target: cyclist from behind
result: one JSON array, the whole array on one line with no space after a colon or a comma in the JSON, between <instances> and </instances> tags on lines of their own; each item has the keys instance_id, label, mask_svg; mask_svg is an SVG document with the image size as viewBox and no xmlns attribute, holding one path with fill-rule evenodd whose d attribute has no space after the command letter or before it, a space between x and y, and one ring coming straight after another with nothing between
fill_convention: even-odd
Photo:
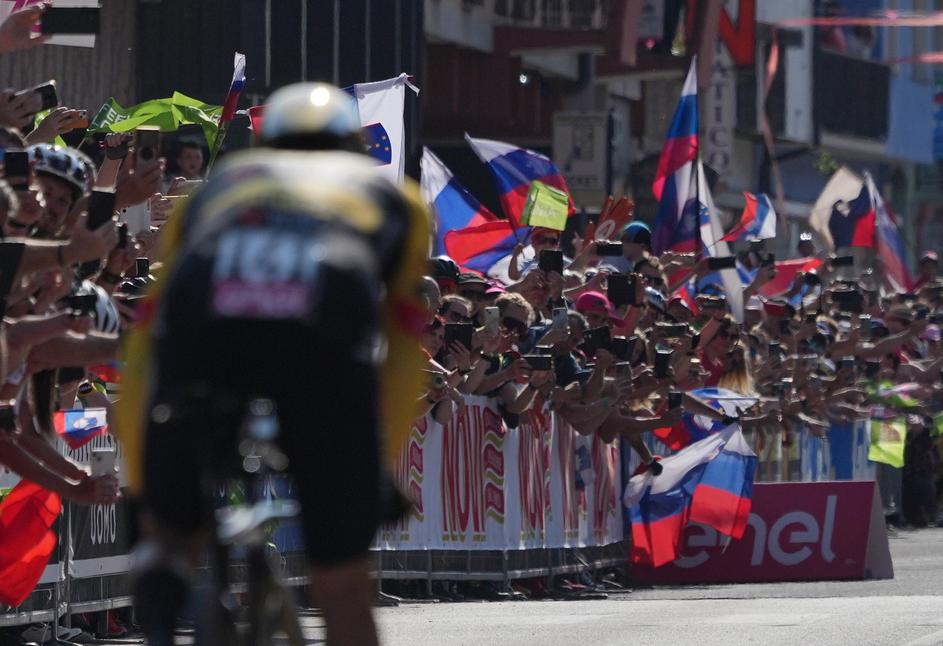
<instances>
[{"instance_id":1,"label":"cyclist from behind","mask_svg":"<svg viewBox=\"0 0 943 646\"><path fill-rule=\"evenodd\" d=\"M401 189L381 177L364 151L356 107L348 94L325 84L297 84L278 90L267 103L260 148L229 156L207 183L170 222L166 236L167 262L143 322L130 338L123 402L118 421L127 454L130 485L140 491L145 538L136 588L139 617L152 645L171 644L175 620L185 600L186 573L203 547L212 511L209 495L222 463L237 456L238 430L249 400L262 396L275 402L281 429L279 440L297 486L310 571L312 602L323 610L329 645L377 643L371 608L374 594L366 556L380 518L382 435L391 448L408 429L422 380L418 339L425 316L419 290L428 246L428 219L413 183Z\"/></svg>"}]
</instances>

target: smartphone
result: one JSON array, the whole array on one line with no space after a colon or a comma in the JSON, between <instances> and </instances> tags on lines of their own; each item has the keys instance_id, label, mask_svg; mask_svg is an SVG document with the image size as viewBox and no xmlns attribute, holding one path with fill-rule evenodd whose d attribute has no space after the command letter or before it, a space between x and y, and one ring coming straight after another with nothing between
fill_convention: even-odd
<instances>
[{"instance_id":1,"label":"smartphone","mask_svg":"<svg viewBox=\"0 0 943 646\"><path fill-rule=\"evenodd\" d=\"M145 278L149 277L150 272L149 259L146 257L141 257L136 259L135 264L135 277L141 277Z\"/></svg>"},{"instance_id":2,"label":"smartphone","mask_svg":"<svg viewBox=\"0 0 943 646\"><path fill-rule=\"evenodd\" d=\"M839 370L846 370L844 369L854 370L856 361L854 357L844 357L839 362Z\"/></svg>"},{"instance_id":3,"label":"smartphone","mask_svg":"<svg viewBox=\"0 0 943 646\"><path fill-rule=\"evenodd\" d=\"M483 320L485 329L491 337L497 336L499 332L500 320L500 311L498 307L492 306L484 308Z\"/></svg>"},{"instance_id":4,"label":"smartphone","mask_svg":"<svg viewBox=\"0 0 943 646\"><path fill-rule=\"evenodd\" d=\"M596 244L596 255L599 257L621 257L623 254L623 246L621 242L616 242L598 241Z\"/></svg>"},{"instance_id":5,"label":"smartphone","mask_svg":"<svg viewBox=\"0 0 943 646\"><path fill-rule=\"evenodd\" d=\"M819 316L815 313L810 313L805 316L805 323L810 324L815 324L817 321L817 316Z\"/></svg>"},{"instance_id":6,"label":"smartphone","mask_svg":"<svg viewBox=\"0 0 943 646\"><path fill-rule=\"evenodd\" d=\"M61 34L98 34L100 27L100 7L50 7L45 11L40 20L41 31L42 35Z\"/></svg>"},{"instance_id":7,"label":"smartphone","mask_svg":"<svg viewBox=\"0 0 943 646\"><path fill-rule=\"evenodd\" d=\"M568 312L567 308L554 308L552 315L552 329L557 330L568 330Z\"/></svg>"},{"instance_id":8,"label":"smartphone","mask_svg":"<svg viewBox=\"0 0 943 646\"><path fill-rule=\"evenodd\" d=\"M474 325L467 323L447 323L445 326L445 348L450 348L453 342L457 341L463 344L467 350L472 350L472 337L474 330Z\"/></svg>"},{"instance_id":9,"label":"smartphone","mask_svg":"<svg viewBox=\"0 0 943 646\"><path fill-rule=\"evenodd\" d=\"M87 110L79 110L77 115L72 123L73 129L78 129L87 128L90 124Z\"/></svg>"},{"instance_id":10,"label":"smartphone","mask_svg":"<svg viewBox=\"0 0 943 646\"><path fill-rule=\"evenodd\" d=\"M761 261L761 265L764 267L775 266L775 253L769 253L762 257Z\"/></svg>"},{"instance_id":11,"label":"smartphone","mask_svg":"<svg viewBox=\"0 0 943 646\"><path fill-rule=\"evenodd\" d=\"M726 307L726 299L722 297L707 297L698 300L699 306L703 309L722 309Z\"/></svg>"},{"instance_id":12,"label":"smartphone","mask_svg":"<svg viewBox=\"0 0 943 646\"><path fill-rule=\"evenodd\" d=\"M545 249L540 251L538 262L539 269L545 272L556 272L563 275L563 253L561 250L549 249Z\"/></svg>"},{"instance_id":13,"label":"smartphone","mask_svg":"<svg viewBox=\"0 0 943 646\"><path fill-rule=\"evenodd\" d=\"M854 266L854 255L844 255L842 256L837 256L831 260L831 265L834 267L845 267Z\"/></svg>"},{"instance_id":14,"label":"smartphone","mask_svg":"<svg viewBox=\"0 0 943 646\"><path fill-rule=\"evenodd\" d=\"M93 476L112 475L116 472L116 453L114 448L100 448L91 450L91 471Z\"/></svg>"},{"instance_id":15,"label":"smartphone","mask_svg":"<svg viewBox=\"0 0 943 646\"><path fill-rule=\"evenodd\" d=\"M673 390L668 393L668 410L674 410L681 407L682 403L682 393L679 391L675 391Z\"/></svg>"},{"instance_id":16,"label":"smartphone","mask_svg":"<svg viewBox=\"0 0 943 646\"><path fill-rule=\"evenodd\" d=\"M629 353L630 347L629 339L628 338L620 336L610 338L609 350L614 356L623 361L627 361L630 357Z\"/></svg>"},{"instance_id":17,"label":"smartphone","mask_svg":"<svg viewBox=\"0 0 943 646\"><path fill-rule=\"evenodd\" d=\"M86 223L89 230L96 230L110 220L114 219L115 213L115 189L94 189L91 194L89 201L87 222Z\"/></svg>"},{"instance_id":18,"label":"smartphone","mask_svg":"<svg viewBox=\"0 0 943 646\"><path fill-rule=\"evenodd\" d=\"M117 225L118 235L118 239L117 248L122 249L126 249L128 242L128 228L127 224L122 222Z\"/></svg>"},{"instance_id":19,"label":"smartphone","mask_svg":"<svg viewBox=\"0 0 943 646\"><path fill-rule=\"evenodd\" d=\"M821 279L817 274L813 273L806 273L803 277L803 284L810 286L817 286L822 285Z\"/></svg>"},{"instance_id":20,"label":"smartphone","mask_svg":"<svg viewBox=\"0 0 943 646\"><path fill-rule=\"evenodd\" d=\"M857 314L861 313L863 306L863 298L861 292L854 290L837 290L832 293L834 299L842 310Z\"/></svg>"},{"instance_id":21,"label":"smartphone","mask_svg":"<svg viewBox=\"0 0 943 646\"><path fill-rule=\"evenodd\" d=\"M920 320L925 319L929 316L930 311L928 306L921 304L919 304L914 307L915 315L916 320Z\"/></svg>"},{"instance_id":22,"label":"smartphone","mask_svg":"<svg viewBox=\"0 0 943 646\"><path fill-rule=\"evenodd\" d=\"M536 347L537 353L541 355L554 356L554 346L540 345Z\"/></svg>"},{"instance_id":23,"label":"smartphone","mask_svg":"<svg viewBox=\"0 0 943 646\"><path fill-rule=\"evenodd\" d=\"M145 163L152 162L158 158L160 151L160 131L159 127L153 126L140 126L134 130L134 145L136 153L136 161L139 166Z\"/></svg>"},{"instance_id":24,"label":"smartphone","mask_svg":"<svg viewBox=\"0 0 943 646\"><path fill-rule=\"evenodd\" d=\"M939 325L939 324L943 323L943 313L935 313L930 315L929 315L928 319L930 324L935 324Z\"/></svg>"},{"instance_id":25,"label":"smartphone","mask_svg":"<svg viewBox=\"0 0 943 646\"><path fill-rule=\"evenodd\" d=\"M655 329L664 333L665 337L671 339L678 339L689 331L689 327L685 324L677 324L658 322Z\"/></svg>"},{"instance_id":26,"label":"smartphone","mask_svg":"<svg viewBox=\"0 0 943 646\"><path fill-rule=\"evenodd\" d=\"M531 354L522 356L525 360L534 371L548 371L553 369L553 360L552 356L539 354L535 355Z\"/></svg>"},{"instance_id":27,"label":"smartphone","mask_svg":"<svg viewBox=\"0 0 943 646\"><path fill-rule=\"evenodd\" d=\"M614 306L631 305L635 306L636 286L636 275L613 274L607 277L607 294L609 299Z\"/></svg>"},{"instance_id":28,"label":"smartphone","mask_svg":"<svg viewBox=\"0 0 943 646\"><path fill-rule=\"evenodd\" d=\"M881 370L881 366L880 362L872 361L867 361L865 365L865 376L868 378L872 378L878 374Z\"/></svg>"},{"instance_id":29,"label":"smartphone","mask_svg":"<svg viewBox=\"0 0 943 646\"><path fill-rule=\"evenodd\" d=\"M786 335L791 335L793 332L791 323L792 323L791 319L785 318L779 319L779 330L781 334Z\"/></svg>"},{"instance_id":30,"label":"smartphone","mask_svg":"<svg viewBox=\"0 0 943 646\"><path fill-rule=\"evenodd\" d=\"M16 413L14 407L9 405L0 406L0 431L12 432L15 431L16 419Z\"/></svg>"},{"instance_id":31,"label":"smartphone","mask_svg":"<svg viewBox=\"0 0 943 646\"><path fill-rule=\"evenodd\" d=\"M593 357L599 349L609 349L611 340L609 327L602 326L597 328L591 328L584 333L584 337L583 348L588 357Z\"/></svg>"},{"instance_id":32,"label":"smartphone","mask_svg":"<svg viewBox=\"0 0 943 646\"><path fill-rule=\"evenodd\" d=\"M654 376L659 379L667 378L671 359L673 354L673 350L667 350L660 349L656 350L654 368Z\"/></svg>"},{"instance_id":33,"label":"smartphone","mask_svg":"<svg viewBox=\"0 0 943 646\"><path fill-rule=\"evenodd\" d=\"M12 97L17 98L31 93L35 93L39 95L41 101L39 111L49 110L59 105L59 100L56 89L56 80L51 80L40 85L25 89L15 93Z\"/></svg>"},{"instance_id":34,"label":"smartphone","mask_svg":"<svg viewBox=\"0 0 943 646\"><path fill-rule=\"evenodd\" d=\"M106 146L105 151L106 158L110 160L122 160L127 156L131 142L127 140L120 145L112 147Z\"/></svg>"},{"instance_id":35,"label":"smartphone","mask_svg":"<svg viewBox=\"0 0 943 646\"><path fill-rule=\"evenodd\" d=\"M29 153L24 150L7 150L3 156L4 170L4 177L10 186L15 189L24 189L28 188L30 181L30 172Z\"/></svg>"},{"instance_id":36,"label":"smartphone","mask_svg":"<svg viewBox=\"0 0 943 646\"><path fill-rule=\"evenodd\" d=\"M0 243L0 302L5 304L5 300L11 290L19 268L25 248L24 243L4 241Z\"/></svg>"},{"instance_id":37,"label":"smartphone","mask_svg":"<svg viewBox=\"0 0 943 646\"><path fill-rule=\"evenodd\" d=\"M736 268L736 257L732 256L728 256L724 257L713 257L708 259L708 270L715 271L727 269L732 269Z\"/></svg>"},{"instance_id":38,"label":"smartphone","mask_svg":"<svg viewBox=\"0 0 943 646\"><path fill-rule=\"evenodd\" d=\"M93 314L96 310L97 302L97 298L96 294L73 294L68 296L64 300L67 308L71 309L74 316L78 317Z\"/></svg>"}]
</instances>

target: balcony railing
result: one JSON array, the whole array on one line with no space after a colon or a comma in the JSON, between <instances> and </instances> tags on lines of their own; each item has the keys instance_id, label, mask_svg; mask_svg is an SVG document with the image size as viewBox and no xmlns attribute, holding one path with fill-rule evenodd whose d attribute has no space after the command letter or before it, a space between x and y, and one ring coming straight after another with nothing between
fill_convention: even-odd
<instances>
[{"instance_id":1,"label":"balcony railing","mask_svg":"<svg viewBox=\"0 0 943 646\"><path fill-rule=\"evenodd\" d=\"M522 27L583 29L604 29L610 0L462 0L469 5L491 5L497 20L506 24Z\"/></svg>"},{"instance_id":2,"label":"balcony railing","mask_svg":"<svg viewBox=\"0 0 943 646\"><path fill-rule=\"evenodd\" d=\"M814 94L815 110L819 128L831 133L874 140L886 140L889 128L889 106L890 68L880 63L863 60L824 50L816 52L814 75Z\"/></svg>"}]
</instances>

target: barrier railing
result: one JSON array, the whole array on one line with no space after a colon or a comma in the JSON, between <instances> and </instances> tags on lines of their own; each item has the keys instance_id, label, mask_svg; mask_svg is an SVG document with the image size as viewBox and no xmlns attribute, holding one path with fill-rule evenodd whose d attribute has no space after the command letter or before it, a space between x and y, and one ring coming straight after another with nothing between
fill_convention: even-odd
<instances>
[{"instance_id":1,"label":"barrier railing","mask_svg":"<svg viewBox=\"0 0 943 646\"><path fill-rule=\"evenodd\" d=\"M418 420L404 444L393 476L418 503L414 512L397 526L381 528L372 551L378 579L413 579L431 582L442 580L484 580L508 583L514 579L570 574L623 564L626 552L624 511L621 504L622 484L639 463L635 453L618 442L606 445L595 436L582 437L544 404L522 416L516 428L507 427L494 400L470 395L445 426L428 417ZM129 509L126 501L114 505L86 507L68 504L59 522L60 544L35 591L18 609L0 608L0 627L45 622L74 613L106 610L130 605ZM746 434L759 457L757 481L848 479L873 479L875 466L867 461L870 426L866 421L833 427L824 441L800 427L763 429ZM301 532L297 521L281 525L271 537L289 585L307 584ZM112 437L103 435L75 452L62 444L59 450L86 465L91 449L115 445ZM291 482L276 478L270 487L275 497L291 497ZM18 478L0 471L0 490L14 486ZM671 453L655 439L648 437L650 448L657 454Z\"/></svg>"}]
</instances>

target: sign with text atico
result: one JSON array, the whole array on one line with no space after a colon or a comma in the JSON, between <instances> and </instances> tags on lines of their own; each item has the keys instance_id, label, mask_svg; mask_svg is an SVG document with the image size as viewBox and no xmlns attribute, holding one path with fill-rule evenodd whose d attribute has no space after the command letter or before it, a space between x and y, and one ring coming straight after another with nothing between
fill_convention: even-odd
<instances>
[{"instance_id":1,"label":"sign with text atico","mask_svg":"<svg viewBox=\"0 0 943 646\"><path fill-rule=\"evenodd\" d=\"M681 558L661 568L633 568L633 578L653 583L703 583L894 578L878 489L874 481L844 481L839 482L784 483L764 483L754 485L753 506L746 532L740 541L730 541L711 528L700 525L688 526L682 539Z\"/></svg>"}]
</instances>

